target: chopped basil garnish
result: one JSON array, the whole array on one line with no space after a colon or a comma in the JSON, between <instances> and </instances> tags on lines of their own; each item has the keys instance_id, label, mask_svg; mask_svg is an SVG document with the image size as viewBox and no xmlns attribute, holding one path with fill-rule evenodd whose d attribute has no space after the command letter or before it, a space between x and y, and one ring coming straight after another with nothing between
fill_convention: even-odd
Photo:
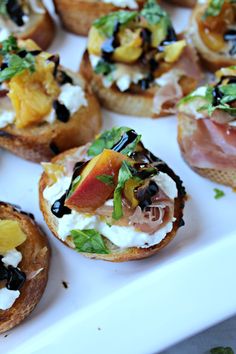
<instances>
[{"instance_id":1,"label":"chopped basil garnish","mask_svg":"<svg viewBox=\"0 0 236 354\"><path fill-rule=\"evenodd\" d=\"M210 351L211 354L234 354L234 352L232 348L230 347L214 347L216 348L212 348Z\"/></svg>"},{"instance_id":2,"label":"chopped basil garnish","mask_svg":"<svg viewBox=\"0 0 236 354\"><path fill-rule=\"evenodd\" d=\"M33 55L29 53L27 53L27 55L23 58L22 58L16 54L8 54L5 56L5 60L8 66L0 72L0 82L3 82L10 79L15 76L20 74L26 69L30 71L31 73L35 71L35 59Z\"/></svg>"},{"instance_id":3,"label":"chopped basil garnish","mask_svg":"<svg viewBox=\"0 0 236 354\"><path fill-rule=\"evenodd\" d=\"M68 199L72 194L73 194L76 189L76 188L78 185L81 179L81 175L80 175L76 177L72 182L71 186L69 190L69 192L67 196Z\"/></svg>"},{"instance_id":4,"label":"chopped basil garnish","mask_svg":"<svg viewBox=\"0 0 236 354\"><path fill-rule=\"evenodd\" d=\"M93 24L93 26L99 30L104 36L108 38L112 36L114 31L115 26L119 23L121 25L125 25L136 18L138 16L138 12L134 11L126 11L120 10L122 11L113 12L96 20Z\"/></svg>"},{"instance_id":5,"label":"chopped basil garnish","mask_svg":"<svg viewBox=\"0 0 236 354\"><path fill-rule=\"evenodd\" d=\"M122 191L124 187L126 181L132 178L132 173L131 173L129 164L125 161L123 161L118 175L118 182L116 188L114 192L113 211L112 215L113 219L118 220L123 216L122 203Z\"/></svg>"},{"instance_id":6,"label":"chopped basil garnish","mask_svg":"<svg viewBox=\"0 0 236 354\"><path fill-rule=\"evenodd\" d=\"M166 11L159 6L156 1L157 0L148 0L145 4L143 10L141 11L141 15L146 19L148 23L152 25L156 25L160 23L161 22L166 25L166 29L171 23L171 21L169 16Z\"/></svg>"},{"instance_id":7,"label":"chopped basil garnish","mask_svg":"<svg viewBox=\"0 0 236 354\"><path fill-rule=\"evenodd\" d=\"M71 230L70 234L71 234L72 237L77 251L80 252L92 253L103 254L108 254L109 252L108 248L106 246L100 233L93 229L88 229L86 230Z\"/></svg>"},{"instance_id":8,"label":"chopped basil garnish","mask_svg":"<svg viewBox=\"0 0 236 354\"><path fill-rule=\"evenodd\" d=\"M99 60L99 61L94 69L94 70L96 74L100 74L105 75L105 76L109 74L113 71L114 71L115 67L115 65L107 62L104 60L103 59Z\"/></svg>"},{"instance_id":9,"label":"chopped basil garnish","mask_svg":"<svg viewBox=\"0 0 236 354\"><path fill-rule=\"evenodd\" d=\"M203 16L204 21L208 16L214 16L214 17L219 15L222 9L223 3L224 5L224 0L211 0L208 7L207 8Z\"/></svg>"},{"instance_id":10,"label":"chopped basil garnish","mask_svg":"<svg viewBox=\"0 0 236 354\"><path fill-rule=\"evenodd\" d=\"M138 135L134 141L130 143L127 147L126 147L120 152L124 155L128 155L133 152L136 148L137 145L140 141L142 136L140 135Z\"/></svg>"},{"instance_id":11,"label":"chopped basil garnish","mask_svg":"<svg viewBox=\"0 0 236 354\"><path fill-rule=\"evenodd\" d=\"M215 195L214 196L215 199L219 199L225 196L225 193L221 190L217 188L214 188Z\"/></svg>"},{"instance_id":12,"label":"chopped basil garnish","mask_svg":"<svg viewBox=\"0 0 236 354\"><path fill-rule=\"evenodd\" d=\"M7 2L9 0L1 0L0 5L0 13L1 15L6 16L7 14L7 6L6 8Z\"/></svg>"},{"instance_id":13,"label":"chopped basil garnish","mask_svg":"<svg viewBox=\"0 0 236 354\"><path fill-rule=\"evenodd\" d=\"M8 65L4 69L0 70L0 82L8 80L17 75L21 74L26 69L30 71L31 73L35 71L35 57L29 52L23 57L17 54L24 49L18 47L16 39L12 36L9 36L9 38L1 42L0 55L4 56L3 57L3 64Z\"/></svg>"},{"instance_id":14,"label":"chopped basil garnish","mask_svg":"<svg viewBox=\"0 0 236 354\"><path fill-rule=\"evenodd\" d=\"M97 179L103 183L110 186L114 186L114 177L112 175L108 175L104 174L102 175L100 175L96 176L96 180Z\"/></svg>"},{"instance_id":15,"label":"chopped basil garnish","mask_svg":"<svg viewBox=\"0 0 236 354\"><path fill-rule=\"evenodd\" d=\"M87 154L92 157L96 156L101 153L104 149L111 149L114 144L117 143L120 138L123 134L124 133L131 129L127 127L123 127L117 128L115 127L111 129L106 131L99 136L92 144L89 148Z\"/></svg>"}]
</instances>

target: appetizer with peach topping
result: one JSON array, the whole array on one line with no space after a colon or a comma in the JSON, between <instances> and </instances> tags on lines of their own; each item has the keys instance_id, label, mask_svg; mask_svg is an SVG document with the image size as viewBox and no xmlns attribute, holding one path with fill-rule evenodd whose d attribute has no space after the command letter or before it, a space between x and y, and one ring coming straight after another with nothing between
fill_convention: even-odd
<instances>
[{"instance_id":1,"label":"appetizer with peach topping","mask_svg":"<svg viewBox=\"0 0 236 354\"><path fill-rule=\"evenodd\" d=\"M44 6L41 0L0 0L0 41L7 39L9 35L13 33L17 38L24 39L32 39L44 50L48 48L54 38L55 34L55 30L53 21L48 12Z\"/></svg>"},{"instance_id":2,"label":"appetizer with peach topping","mask_svg":"<svg viewBox=\"0 0 236 354\"><path fill-rule=\"evenodd\" d=\"M27 214L14 206L0 202L0 333L4 332L14 327L26 318L38 303L43 293L47 283L49 263L50 252L47 240L38 227L34 220L32 214Z\"/></svg>"},{"instance_id":3,"label":"appetizer with peach topping","mask_svg":"<svg viewBox=\"0 0 236 354\"><path fill-rule=\"evenodd\" d=\"M43 163L44 171L41 177L39 189L40 201L40 207L47 224L54 235L67 245L86 256L92 258L118 262L144 258L154 254L173 239L179 227L183 225L183 211L185 199L185 190L179 177L161 160L144 147L141 141L141 136L131 129L124 127L107 130L91 143L79 148L70 150L59 155L53 159L51 163Z\"/></svg>"},{"instance_id":4,"label":"appetizer with peach topping","mask_svg":"<svg viewBox=\"0 0 236 354\"><path fill-rule=\"evenodd\" d=\"M12 36L0 44L0 147L5 148L22 157L37 162L48 160L56 154L69 148L85 144L93 138L100 128L101 116L99 104L84 80L78 75L59 65L59 56L43 52L32 40L18 41Z\"/></svg>"},{"instance_id":5,"label":"appetizer with peach topping","mask_svg":"<svg viewBox=\"0 0 236 354\"><path fill-rule=\"evenodd\" d=\"M135 10L140 8L143 6L144 0L53 0L57 14L58 14L63 25L65 29L69 30L69 31L79 35L87 35L92 24L96 19L107 14L111 12L116 11L123 9L130 10Z\"/></svg>"},{"instance_id":6,"label":"appetizer with peach topping","mask_svg":"<svg viewBox=\"0 0 236 354\"><path fill-rule=\"evenodd\" d=\"M83 57L80 69L81 74L90 81L93 89L102 104L107 108L119 113L140 116L158 117L175 112L175 106L178 100L195 88L202 75L198 63L198 59L194 50L182 36L177 36L167 13L153 0L148 0L141 12L133 11L125 11L113 12L96 20L90 30L89 35L87 49Z\"/></svg>"},{"instance_id":7,"label":"appetizer with peach topping","mask_svg":"<svg viewBox=\"0 0 236 354\"><path fill-rule=\"evenodd\" d=\"M236 5L234 1L228 0L206 0L204 1L199 1L194 10L191 18L189 30L189 35L192 40L194 45L202 59L208 70L214 71L224 66L234 65L236 62Z\"/></svg>"},{"instance_id":8,"label":"appetizer with peach topping","mask_svg":"<svg viewBox=\"0 0 236 354\"><path fill-rule=\"evenodd\" d=\"M224 68L216 72L217 83L214 85L201 86L179 102L178 109L178 140L182 154L187 163L198 173L215 181L236 188L236 66Z\"/></svg>"}]
</instances>

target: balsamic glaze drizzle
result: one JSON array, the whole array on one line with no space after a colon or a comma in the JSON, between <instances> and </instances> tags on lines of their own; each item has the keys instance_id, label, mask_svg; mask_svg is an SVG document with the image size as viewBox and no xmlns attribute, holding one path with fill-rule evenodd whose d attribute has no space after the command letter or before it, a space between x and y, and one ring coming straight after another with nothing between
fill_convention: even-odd
<instances>
[{"instance_id":1,"label":"balsamic glaze drizzle","mask_svg":"<svg viewBox=\"0 0 236 354\"><path fill-rule=\"evenodd\" d=\"M119 42L117 37L117 33L118 35L120 25L119 22L115 22L117 23L115 24L112 36L106 40L105 41L102 45L101 49L102 53L102 58L105 60L110 61L113 53L116 47L117 48L119 46Z\"/></svg>"},{"instance_id":2,"label":"balsamic glaze drizzle","mask_svg":"<svg viewBox=\"0 0 236 354\"><path fill-rule=\"evenodd\" d=\"M64 104L62 104L57 100L56 99L53 103L53 107L55 111L57 119L64 123L68 122L70 118L70 112Z\"/></svg>"},{"instance_id":3,"label":"balsamic glaze drizzle","mask_svg":"<svg viewBox=\"0 0 236 354\"><path fill-rule=\"evenodd\" d=\"M126 132L122 135L122 136L120 140L110 149L113 150L117 152L121 152L122 150L136 139L138 135L137 134L134 130L130 130Z\"/></svg>"},{"instance_id":4,"label":"balsamic glaze drizzle","mask_svg":"<svg viewBox=\"0 0 236 354\"><path fill-rule=\"evenodd\" d=\"M20 290L24 284L26 280L26 275L24 272L17 268L12 266L11 265L7 266L2 262L2 258L3 258L1 255L0 260L0 280L6 280L6 288L10 290Z\"/></svg>"},{"instance_id":5,"label":"balsamic glaze drizzle","mask_svg":"<svg viewBox=\"0 0 236 354\"><path fill-rule=\"evenodd\" d=\"M231 29L227 30L224 34L223 39L224 37L224 41L228 42L232 42L232 46L229 52L230 55L232 56L236 54L236 30L234 29Z\"/></svg>"},{"instance_id":6,"label":"balsamic glaze drizzle","mask_svg":"<svg viewBox=\"0 0 236 354\"><path fill-rule=\"evenodd\" d=\"M24 18L25 14L22 9L21 5L19 4L17 0L8 0L6 4L6 6L7 12L12 21L18 26L20 27L24 26Z\"/></svg>"}]
</instances>

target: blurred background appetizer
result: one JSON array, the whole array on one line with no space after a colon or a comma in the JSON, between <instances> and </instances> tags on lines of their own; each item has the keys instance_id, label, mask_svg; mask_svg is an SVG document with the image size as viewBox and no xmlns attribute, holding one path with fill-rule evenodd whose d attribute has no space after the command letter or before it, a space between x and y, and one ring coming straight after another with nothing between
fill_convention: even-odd
<instances>
[{"instance_id":1,"label":"blurred background appetizer","mask_svg":"<svg viewBox=\"0 0 236 354\"><path fill-rule=\"evenodd\" d=\"M121 9L132 10L137 10L143 6L144 0L53 0L57 14L58 14L63 25L65 29L76 34L81 35L87 35L92 24L96 19L109 13L113 11L117 11Z\"/></svg>"},{"instance_id":2,"label":"blurred background appetizer","mask_svg":"<svg viewBox=\"0 0 236 354\"><path fill-rule=\"evenodd\" d=\"M34 161L44 161L69 148L82 145L91 140L100 129L101 121L101 116L99 104L84 80L78 75L63 67L59 63L59 56L44 52L31 40L17 41L14 37L10 37L1 43L0 52L0 146L7 149L24 158Z\"/></svg>"},{"instance_id":3,"label":"blurred background appetizer","mask_svg":"<svg viewBox=\"0 0 236 354\"><path fill-rule=\"evenodd\" d=\"M199 1L194 10L191 19L189 29L189 35L191 38L195 47L200 55L208 70L214 71L222 67L236 64L236 4L230 0L210 0L208 1Z\"/></svg>"},{"instance_id":4,"label":"blurred background appetizer","mask_svg":"<svg viewBox=\"0 0 236 354\"><path fill-rule=\"evenodd\" d=\"M184 225L182 218L185 198L185 190L179 177L163 161L156 157L143 146L140 135L130 128L120 127L105 131L92 142L78 149L73 149L59 155L49 163L44 164L44 172L40 181L40 206L47 224L54 235L67 245L86 256L92 258L118 262L144 258L154 254L173 239L179 227Z\"/></svg>"},{"instance_id":5,"label":"blurred background appetizer","mask_svg":"<svg viewBox=\"0 0 236 354\"><path fill-rule=\"evenodd\" d=\"M217 182L236 188L236 66L227 68L223 68L216 73L217 84L213 85L209 85L200 87L189 95L180 101L178 108L178 140L182 154L186 162L198 173Z\"/></svg>"},{"instance_id":6,"label":"blurred background appetizer","mask_svg":"<svg viewBox=\"0 0 236 354\"><path fill-rule=\"evenodd\" d=\"M47 49L53 40L55 35L55 31L54 24L47 10L43 4L41 0L0 0L0 41L7 39L10 34L14 34L17 38L24 39L31 39L35 41L43 50Z\"/></svg>"},{"instance_id":7,"label":"blurred background appetizer","mask_svg":"<svg viewBox=\"0 0 236 354\"><path fill-rule=\"evenodd\" d=\"M175 112L176 102L195 88L201 76L201 71L198 64L198 59L194 49L189 45L184 37L176 35L169 16L154 0L149 0L141 11L125 11L113 12L95 21L90 29L87 48L81 63L80 72L91 84L93 89L103 106L118 113L139 116L157 117Z\"/></svg>"},{"instance_id":8,"label":"blurred background appetizer","mask_svg":"<svg viewBox=\"0 0 236 354\"><path fill-rule=\"evenodd\" d=\"M0 334L14 327L24 320L35 307L39 301L43 293L47 283L50 252L47 240L35 222L32 214L27 214L14 206L0 202Z\"/></svg>"}]
</instances>

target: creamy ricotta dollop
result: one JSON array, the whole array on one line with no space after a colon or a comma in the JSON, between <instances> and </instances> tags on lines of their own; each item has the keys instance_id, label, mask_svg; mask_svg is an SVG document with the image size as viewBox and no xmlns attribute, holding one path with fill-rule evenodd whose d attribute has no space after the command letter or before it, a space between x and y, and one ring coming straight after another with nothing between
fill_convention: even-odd
<instances>
[{"instance_id":1,"label":"creamy ricotta dollop","mask_svg":"<svg viewBox=\"0 0 236 354\"><path fill-rule=\"evenodd\" d=\"M6 310L12 307L17 298L21 295L19 290L10 290L5 287L0 289L0 310ZM22 260L22 256L21 252L20 252L15 249L13 249L5 253L0 254L3 258L2 259L3 264L7 267L10 265L16 268L21 261Z\"/></svg>"},{"instance_id":2,"label":"creamy ricotta dollop","mask_svg":"<svg viewBox=\"0 0 236 354\"><path fill-rule=\"evenodd\" d=\"M165 238L166 234L172 230L175 219L174 216L167 224L152 235L140 231L133 226L123 226L113 225L111 226L101 220L99 216L82 213L72 210L71 214L67 214L60 218L56 218L57 222L57 233L64 242L70 234L70 230L77 229L81 230L88 229L95 229L103 236L110 240L115 245L120 248L136 247L147 248L160 243ZM63 194L70 184L70 178L64 176L51 186L46 187L44 191L43 196L47 201L51 205ZM172 199L176 198L178 193L175 181L171 177L161 171L158 175L153 178L169 198ZM108 200L110 205L112 200Z\"/></svg>"}]
</instances>

